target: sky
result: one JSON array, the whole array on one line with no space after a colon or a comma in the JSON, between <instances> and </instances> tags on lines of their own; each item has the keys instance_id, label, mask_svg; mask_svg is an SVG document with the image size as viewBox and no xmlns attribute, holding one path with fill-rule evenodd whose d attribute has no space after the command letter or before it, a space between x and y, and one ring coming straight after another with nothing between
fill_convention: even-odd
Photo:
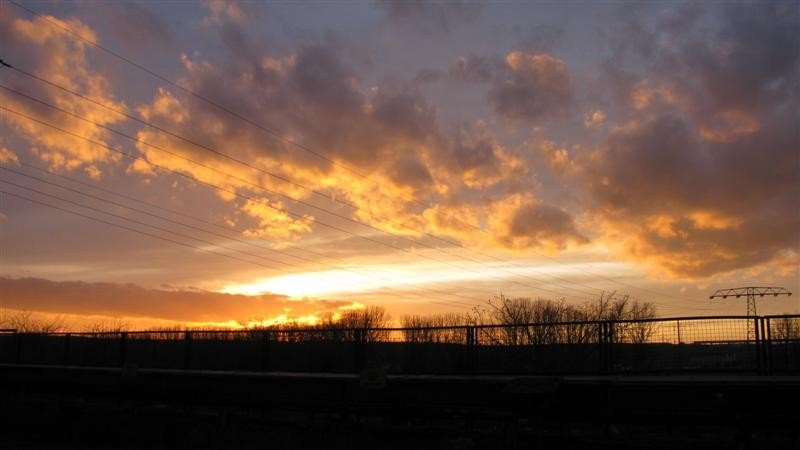
<instances>
[{"instance_id":1,"label":"sky","mask_svg":"<svg viewBox=\"0 0 800 450\"><path fill-rule=\"evenodd\" d=\"M709 300L715 289L757 285L800 290L800 149L799 120L800 14L797 2L435 2L431 1L189 2L2 1L0 5L0 118L0 308L61 315L79 323L121 320L136 324L248 324L312 318L364 305L384 305L393 316L469 310L498 295L555 299L577 304L610 294L655 303L660 317L745 313L744 300ZM760 300L759 314L800 313L800 295Z\"/></svg>"}]
</instances>

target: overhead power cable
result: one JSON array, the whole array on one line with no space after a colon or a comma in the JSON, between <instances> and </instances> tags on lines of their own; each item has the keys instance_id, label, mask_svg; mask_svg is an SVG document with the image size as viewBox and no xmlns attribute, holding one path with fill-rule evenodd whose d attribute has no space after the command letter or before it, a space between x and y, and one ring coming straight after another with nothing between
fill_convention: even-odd
<instances>
[{"instance_id":1,"label":"overhead power cable","mask_svg":"<svg viewBox=\"0 0 800 450\"><path fill-rule=\"evenodd\" d=\"M173 208L169 208L128 195L74 178L24 161L18 161L20 166L54 177L73 183L117 197L168 213L212 226L227 233L239 234L239 230L232 227L223 225L189 214L184 213ZM292 246L288 247L281 247L285 250L288 249L305 252L321 258L332 259L330 256L324 253L297 246ZM248 245L262 249L273 251L274 248L253 243L249 241L244 240L242 241Z\"/></svg>"},{"instance_id":2,"label":"overhead power cable","mask_svg":"<svg viewBox=\"0 0 800 450\"><path fill-rule=\"evenodd\" d=\"M18 161L20 166L71 182L95 190L146 206L208 225L224 231L232 231L231 227L223 225L192 215L184 213L175 209L167 208L154 203L143 200L130 195L123 194L97 185L85 182L76 178L67 176L24 161Z\"/></svg>"},{"instance_id":3,"label":"overhead power cable","mask_svg":"<svg viewBox=\"0 0 800 450\"><path fill-rule=\"evenodd\" d=\"M110 216L116 219L123 220L161 232L196 241L209 246L219 248L284 265L294 266L293 264L230 248L216 243L147 223L87 205L6 180L0 179L0 183L2 183L22 189L92 211ZM275 267L206 248L188 244L172 239L124 226L119 226L130 231L135 231L150 237L155 237L185 246L197 249L213 254L230 258L242 262L272 269ZM429 302L449 306L470 308L476 306L476 304L460 302L455 300L445 301L435 301L423 296ZM64 208L55 207L61 211L68 212L106 224L118 226L119 224L113 223ZM465 298L474 301L478 299L454 293L426 288L419 288L439 294ZM335 268L338 270L359 273L346 268ZM11 195L22 198L20 195L6 191L1 191ZM50 203L36 202L43 205L53 207ZM381 288L393 291L398 290L390 288ZM363 276L370 277L365 275L358 273ZM123 207L125 205L116 205ZM380 277L371 277L376 279ZM410 295L419 295L413 293Z\"/></svg>"},{"instance_id":4,"label":"overhead power cable","mask_svg":"<svg viewBox=\"0 0 800 450\"><path fill-rule=\"evenodd\" d=\"M137 208L97 196L66 186L62 185L15 170L8 167L0 166L0 169L32 180L103 202L155 218L164 221L222 238L253 247L316 264L320 262L310 258L294 255L284 251L256 244L236 237L228 236L183 222L178 221ZM396 283L396 280L390 280L386 278L364 273L355 269L339 267L323 263L322 265L331 269L353 273L364 277L382 281L390 281L400 285L407 285L410 283ZM431 292L473 300L477 299L450 292L431 289L425 289ZM274 262L292 267L297 267L303 270L306 269L296 265L282 261L269 259ZM29 188L3 180L0 181L25 189ZM462 305L471 306L475 305L458 302ZM319 252L313 252L321 256L327 257ZM248 253L244 253L249 256L258 256ZM41 192L35 191L40 194L49 195ZM49 170L45 172L53 174ZM184 238L189 236L180 235ZM61 200L70 201L55 197ZM233 251L239 251L227 248Z\"/></svg>"},{"instance_id":5,"label":"overhead power cable","mask_svg":"<svg viewBox=\"0 0 800 450\"><path fill-rule=\"evenodd\" d=\"M29 190L37 194L50 197L60 201L84 208L99 213L111 216L119 219L126 220L138 225L154 229L154 230L175 235L185 239L195 240L203 244L224 249L233 252L240 253L247 256L279 264L283 264L291 266L300 267L293 264L240 250L237 250L205 239L199 238L182 233L170 230L159 226L150 224L134 219L86 205L32 188L15 183L4 179L0 179L0 183L4 183L19 188ZM249 262L266 268L275 269L276 267L235 257L235 259L245 262Z\"/></svg>"},{"instance_id":6,"label":"overhead power cable","mask_svg":"<svg viewBox=\"0 0 800 450\"><path fill-rule=\"evenodd\" d=\"M304 261L315 264L319 264L320 262L310 258L294 255L284 251L256 244L237 237L233 237L212 231L207 230L184 222L178 221L134 207L87 193L73 188L48 181L1 165L0 169L26 178L64 190L78 194L89 198L152 217L164 221L217 237L230 240L235 242ZM327 264L321 264L326 267L336 270L346 271L352 273L368 278L376 279L382 281L395 281L371 275L367 275L362 272L353 269L334 266ZM469 300L476 300L472 298L444 291L429 289L429 290L438 294L448 295L465 298ZM270 260L281 264L305 270L305 268L286 262L275 260ZM23 187L12 183L8 183L18 187ZM254 255L245 252L249 257ZM409 283L398 283L396 284L405 285ZM6 182L1 179L0 182ZM239 250L229 249L233 251Z\"/></svg>"},{"instance_id":7,"label":"overhead power cable","mask_svg":"<svg viewBox=\"0 0 800 450\"><path fill-rule=\"evenodd\" d=\"M160 151L175 157L236 180L246 185L312 208L358 225L364 226L382 234L386 234L414 245L418 244L433 250L437 250L449 255L475 263L479 263L480 261L454 254L436 247L424 245L403 236L399 236L371 225L360 222L351 218L281 193L204 163L200 162L154 144L149 143L136 137L95 122L80 115L64 109L52 104L3 85L0 85L2 89L29 100L104 129L132 141ZM564 293L550 289L531 285L515 279L508 282L518 285L559 295L564 295ZM446 261L427 256L422 257L459 269L481 274L475 270ZM411 252L407 249L366 237L362 235L356 235L360 237L403 252ZM300 216L287 210L277 208L268 203L264 204L271 208L298 217ZM586 294L588 293L572 286L560 286L564 288L569 289ZM66 133L82 139L88 140L82 136L69 132ZM516 272L500 269L504 272L519 276ZM87 140L98 145L105 146L98 142ZM319 224L326 225L325 222L317 220ZM60 131L65 132L65 130L52 126ZM594 291L587 294L594 295Z\"/></svg>"},{"instance_id":8,"label":"overhead power cable","mask_svg":"<svg viewBox=\"0 0 800 450\"><path fill-rule=\"evenodd\" d=\"M107 199L100 198L89 194L60 185L52 183L36 177L32 177L24 173L15 170L0 166L0 169L8 171L17 175L25 176L40 182L68 190L97 200L109 202ZM43 195L72 203L72 204L92 210L96 212L100 212L99 210L58 197L33 189L13 183L1 180L0 181L10 185L31 191ZM468 307L466 308L477 306L473 304L462 303L457 301L440 301L430 300L429 298L425 298L428 302L447 306L462 307ZM370 278L387 281L387 279L371 275L367 275L360 272L348 269L334 268L338 270L344 270L355 273ZM425 288L425 290L440 294L457 296L473 300L472 298L467 297L443 291ZM139 212L147 213L118 203L110 202L110 203L123 208L130 209ZM107 211L102 211L104 214L108 214L121 219L130 221L129 219L118 215L109 214ZM401 298L408 293L403 293L403 295L392 295L392 297ZM71 178L62 176L62 177L72 181L78 181ZM157 215L156 218L164 220L169 220ZM413 292L412 295L422 296ZM48 171L44 171L51 174L58 175ZM177 222L180 226L185 224ZM397 291L394 289L388 288L392 291ZM386 296L386 292L381 295ZM151 236L149 233L144 235ZM106 223L105 221L101 221L102 223ZM168 241L173 242L173 239ZM246 262L251 263L251 260ZM612 298L617 299L617 296ZM217 252L213 252L212 253L217 254ZM113 193L115 192L111 191L109 192ZM84 217L86 216L82 215L80 216Z\"/></svg>"},{"instance_id":9,"label":"overhead power cable","mask_svg":"<svg viewBox=\"0 0 800 450\"><path fill-rule=\"evenodd\" d=\"M0 190L1 193L22 199L69 213L112 226L130 231L153 238L162 240L186 247L192 248L200 251L228 258L249 264L253 264L268 268L273 267L256 262L247 260L239 257L197 246L166 237L158 235L102 219L40 201L32 199L10 191ZM21 187L39 193L39 194L55 198L84 207L85 206L38 191L8 182L4 180L0 180L0 182ZM105 213L97 208L93 210ZM111 212L106 214L114 216ZM123 216L118 217L125 219Z\"/></svg>"},{"instance_id":10,"label":"overhead power cable","mask_svg":"<svg viewBox=\"0 0 800 450\"><path fill-rule=\"evenodd\" d=\"M283 136L278 132L239 113L179 83L175 82L164 76L106 47L91 39L87 38L69 27L57 22L46 16L13 0L7 0L12 4L29 13L44 20L52 26L98 49L131 65L155 78L179 89L186 93L211 105L287 144L312 154L333 165L337 166L379 186L379 182L347 165L333 159L298 142ZM583 272L612 283L654 294L684 300L683 298L637 286L597 274L587 270ZM482 233L489 234L486 230L464 221L451 213L451 217L461 223ZM560 264L566 264L559 260L543 253L532 250L537 255ZM412 197L405 199L430 209L430 206Z\"/></svg>"},{"instance_id":11,"label":"overhead power cable","mask_svg":"<svg viewBox=\"0 0 800 450\"><path fill-rule=\"evenodd\" d=\"M287 252L251 243L241 239L223 235L223 234L203 229L193 225L171 219L137 208L128 206L115 201L106 199L55 183L6 167L0 166L2 170L81 195L127 209L178 225L244 244L305 261L322 265L334 269L353 273L357 275L382 281L390 281L396 285L409 285L409 283L404 283L378 276L365 274L355 269L337 267L304 257L293 255ZM427 288L425 290L436 294L462 298L473 301L477 299L456 293ZM249 256L264 259L263 257L248 252L244 252L226 247L221 247L233 251L243 253ZM294 264L268 258L269 261L293 267L300 267ZM25 189L30 189L1 179L0 181ZM474 306L476 305L450 300L464 306ZM180 234L181 237L194 239L196 238ZM158 231L172 232L159 227ZM137 221L139 225L151 226ZM204 244L213 244L213 243L203 240ZM327 256L317 252L313 252L321 256ZM428 300L434 303L445 303ZM58 198L65 201L70 202L69 200ZM41 194L48 195L43 193L36 191Z\"/></svg>"},{"instance_id":12,"label":"overhead power cable","mask_svg":"<svg viewBox=\"0 0 800 450\"><path fill-rule=\"evenodd\" d=\"M394 226L407 229L451 246L459 248L493 260L564 282L569 283L568 285L540 280L526 274L522 274L506 269L500 269L508 273L541 282L553 284L562 288L574 290L590 295L595 295L603 290L586 284L563 278L498 258L493 255L435 235L422 229L403 223L398 222L382 215L375 214L362 208L355 204L298 183L285 176L257 167L214 148L183 136L156 124L91 98L63 85L38 76L28 71L12 66L12 70L42 83L58 89L82 99L95 105L180 140L184 142L275 178L318 196L326 200L342 204L376 219L384 221ZM476 262L476 260L453 254L438 247L420 244L427 248L435 249L452 256ZM586 292L569 285L583 286L598 292ZM94 122L90 123L113 132L110 128ZM6 88L18 94L31 98L15 90ZM360 224L364 223L355 221Z\"/></svg>"},{"instance_id":13,"label":"overhead power cable","mask_svg":"<svg viewBox=\"0 0 800 450\"><path fill-rule=\"evenodd\" d=\"M54 177L133 202L171 214L176 215L212 226L229 233L236 232L230 228L223 226L193 215L186 214L174 209L165 207L131 196L93 184L22 161L18 161L20 166ZM147 215L152 215L151 213L116 202L94 196L81 191L40 178L6 167L0 166L0 169L49 185L102 201ZM311 263L317 263L320 261L291 254L287 252L242 239L237 236L224 235L197 228L198 231L206 232L215 236L225 238L254 248L277 253ZM380 281L396 281L363 272L355 269L338 267L327 263L327 267L338 270L342 270ZM659 308L678 310L684 309L707 310L712 310L716 308L701 308L694 305L659 305ZM301 249L319 258L331 259L329 255L309 249ZM156 219L168 221L195 229L182 222L176 222L159 215L153 215ZM431 290L431 292L444 295L452 295L450 292ZM634 296L626 295L630 300L645 301ZM474 300L469 297L462 297L470 300ZM407 283L400 283L401 286Z\"/></svg>"},{"instance_id":14,"label":"overhead power cable","mask_svg":"<svg viewBox=\"0 0 800 450\"><path fill-rule=\"evenodd\" d=\"M303 219L303 216L288 210L278 208L263 200L244 195L235 190L221 188L210 183L203 182L195 177L150 162L143 158L134 156L99 142L89 139L77 134L11 109L0 105L1 109L52 128L69 135L108 149L134 159L145 161L153 167L166 170L188 178L196 182L218 188L223 191L250 200L258 201L265 206L299 219ZM315 223L353 236L374 243L407 253L412 253L412 250L391 244L366 236L317 220ZM459 269L483 275L481 272L422 254L415 253L417 256ZM531 285L515 280L508 280L509 283L515 284L550 293L564 297L564 293L547 288ZM163 150L167 153L187 161L220 173L226 174L210 166L200 163L168 150ZM242 179L250 185L257 188L260 186ZM500 279L494 275L489 278ZM51 106L45 102L40 103ZM578 296L568 295L574 297Z\"/></svg>"}]
</instances>

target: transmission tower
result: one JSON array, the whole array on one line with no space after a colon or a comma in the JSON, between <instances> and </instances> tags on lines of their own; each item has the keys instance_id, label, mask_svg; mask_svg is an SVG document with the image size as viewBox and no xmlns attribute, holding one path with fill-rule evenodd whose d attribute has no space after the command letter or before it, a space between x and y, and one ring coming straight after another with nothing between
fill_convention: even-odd
<instances>
[{"instance_id":1,"label":"transmission tower","mask_svg":"<svg viewBox=\"0 0 800 450\"><path fill-rule=\"evenodd\" d=\"M776 297L780 295L785 295L790 296L793 294L783 287L739 287L741 288L721 289L716 291L709 299L721 298L725 299L730 296L735 296L736 298L747 297L747 317L753 317L757 316L756 297L762 297L769 295ZM748 326L748 341L755 340L755 325L751 320Z\"/></svg>"}]
</instances>

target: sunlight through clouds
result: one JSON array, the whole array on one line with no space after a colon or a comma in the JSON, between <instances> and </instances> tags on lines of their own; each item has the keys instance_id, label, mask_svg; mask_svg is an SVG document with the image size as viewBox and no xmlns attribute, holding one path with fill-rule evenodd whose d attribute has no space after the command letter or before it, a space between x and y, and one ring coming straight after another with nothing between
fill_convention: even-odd
<instances>
[{"instance_id":1,"label":"sunlight through clouds","mask_svg":"<svg viewBox=\"0 0 800 450\"><path fill-rule=\"evenodd\" d=\"M630 294L677 312L708 311L706 290L744 280L799 288L797 134L798 77L797 10L791 2L713 2L694 5L640 3L634 9L603 1L572 6L556 3L384 2L215 2L147 2L143 3L35 2L41 16L5 1L0 17L2 134L0 144L3 281L41 312L120 316L190 323L279 323L339 313L342 305L433 308L463 308L500 294L580 300L608 291ZM59 302L57 293L78 286L86 298L63 293L73 304ZM55 298L31 298L20 286L28 285ZM211 311L193 311L192 298ZM21 113L64 130L38 124ZM115 302L102 289L120 294ZM147 297L137 306L133 293Z\"/></svg>"}]
</instances>

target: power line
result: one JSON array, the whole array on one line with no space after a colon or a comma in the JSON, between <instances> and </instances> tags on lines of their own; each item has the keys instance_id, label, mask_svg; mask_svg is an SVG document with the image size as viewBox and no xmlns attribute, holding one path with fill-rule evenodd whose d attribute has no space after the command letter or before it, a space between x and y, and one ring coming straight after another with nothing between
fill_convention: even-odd
<instances>
[{"instance_id":1,"label":"power line","mask_svg":"<svg viewBox=\"0 0 800 450\"><path fill-rule=\"evenodd\" d=\"M157 150L184 160L198 166L215 172L245 184L250 187L278 196L307 207L320 211L351 223L371 229L376 232L385 233L414 245L419 243L403 236L397 236L389 232L380 229L372 225L366 224L346 216L323 208L319 206L290 196L263 186L204 163L187 157L155 144L144 141L134 136L93 121L77 114L3 85L0 85L1 88L20 96L88 123L123 137L134 142ZM397 250L403 250L398 247L393 247ZM289 213L285 209L279 211ZM83 138L77 134L76 137Z\"/></svg>"},{"instance_id":2,"label":"power line","mask_svg":"<svg viewBox=\"0 0 800 450\"><path fill-rule=\"evenodd\" d=\"M112 226L130 231L153 238L162 240L186 247L247 263L261 266L267 268L273 268L263 264L205 248L189 244L169 238L105 220L60 207L44 202L36 200L5 190L0 190L0 193L12 196L55 209L92 220ZM33 189L22 187L23 188L54 198L103 213L121 218L126 220L130 220L123 217L92 208L54 196ZM4 180L0 180L0 182L21 187L21 186L8 182Z\"/></svg>"},{"instance_id":3,"label":"power line","mask_svg":"<svg viewBox=\"0 0 800 450\"><path fill-rule=\"evenodd\" d=\"M364 224L353 219L265 187L212 166L192 159L154 144L149 143L138 138L98 123L77 114L0 84L0 88L27 99L104 129L137 143L150 147L204 168L234 179L254 188L259 189L271 194L277 195L305 206L310 207L355 224L360 225L405 241L413 245L419 243L408 238L396 235L368 224ZM518 285L559 295L565 294L554 290L532 285L515 280L510 280L510 282ZM480 272L445 261L427 256L422 256L428 259L460 269L480 274ZM409 253L407 249L366 237L362 235L356 235L362 238L401 251ZM453 254L442 249L420 244L433 250L437 250L449 255L475 263L480 263L480 261ZM278 209L268 203L264 204L271 208L297 217L300 216L287 210ZM105 145L73 133L66 133L101 146ZM577 288L561 285L562 288L570 289L583 294L588 293ZM318 220L316 222L326 226L325 222ZM503 271L519 276L519 274L505 270ZM52 126L60 131L65 132L65 130ZM599 291L601 289L591 288ZM594 296L593 292L588 294Z\"/></svg>"},{"instance_id":4,"label":"power line","mask_svg":"<svg viewBox=\"0 0 800 450\"><path fill-rule=\"evenodd\" d=\"M203 181L193 176L149 161L145 158L127 153L103 143L85 137L44 121L35 118L9 108L0 105L0 109L19 116L31 121L51 128L73 137L84 140L90 143L104 148L134 160L142 161L154 168L170 172L174 174L188 179L196 183L211 187L211 188L248 200L258 202L266 206L279 212L288 214L296 218L303 219L302 215L286 210L281 209L274 206L260 198L253 197L212 183ZM357 237L379 245L387 246L396 250L405 250L398 247L373 239L367 236L359 235L348 230L319 221L315 222L327 228ZM177 154L173 156L180 157L187 161L203 166L202 163L197 163L191 160L184 158Z\"/></svg>"},{"instance_id":5,"label":"power line","mask_svg":"<svg viewBox=\"0 0 800 450\"><path fill-rule=\"evenodd\" d=\"M117 58L158 79L185 92L190 95L203 101L259 129L282 142L310 153L336 166L344 169L376 185L380 184L368 176L359 172L345 164L339 162L296 141L284 137L279 133L215 101L163 76L148 68L86 37L66 26L54 21L38 12L22 5L13 0L8 0L14 5L44 20L53 26L98 49ZM676 296L633 285L588 271L583 271L594 276L594 277L639 290L662 296L680 299ZM451 213L452 218L482 233L491 234L486 231L462 220ZM566 264L558 259L542 253L531 250L535 254L560 264ZM403 198L430 209L430 206L414 198Z\"/></svg>"},{"instance_id":6,"label":"power line","mask_svg":"<svg viewBox=\"0 0 800 450\"><path fill-rule=\"evenodd\" d=\"M86 37L66 26L60 24L43 15L12 0L7 0L12 4L46 21L50 24L86 43L131 65L155 78L179 89L194 97L199 99L267 133L271 136L287 144L304 150L331 164L344 169L364 179L370 179L367 175L362 174L346 165L339 162L298 142L284 137L278 132L248 118L225 106L159 74L152 70Z\"/></svg>"},{"instance_id":7,"label":"power line","mask_svg":"<svg viewBox=\"0 0 800 450\"><path fill-rule=\"evenodd\" d=\"M317 261L288 253L280 250L262 246L248 242L244 240L228 236L168 218L110 200L90 194L36 177L24 173L7 167L0 166L0 169L46 184L96 200L104 202L161 220L226 239L252 246L275 253L313 263L321 264ZM364 274L358 271L348 268L337 267L322 263L324 266L338 270L354 273L363 277L386 281L391 281L385 278ZM478 300L473 298L453 293L431 289L426 289L430 292L464 298L470 300ZM0 181L24 189L28 189L43 195L51 195L4 180ZM51 196L57 199L78 205L98 212L109 213L54 196ZM269 258L270 261L293 267L300 267L294 264ZM260 256L225 247L221 247L232 251L236 251L250 256L262 258ZM474 306L463 302L451 301L461 305ZM179 234L183 238L197 239L191 236ZM157 228L161 231L178 234L171 231ZM135 221L139 225L151 226L150 225ZM406 286L409 283L394 283ZM208 244L208 240L202 242Z\"/></svg>"},{"instance_id":8,"label":"power line","mask_svg":"<svg viewBox=\"0 0 800 450\"><path fill-rule=\"evenodd\" d=\"M115 191L94 185L21 161L19 165L93 189L99 190L105 193L116 196L167 212L215 226L229 232L230 229L191 215L185 214L173 209L165 208L155 204L143 201L134 197L128 196ZM0 166L0 169L47 184L106 202L128 209L148 215L153 215L147 212L111 201L93 196L77 190L61 185L8 168ZM252 247L282 254L309 262L318 263L311 259L289 254L279 250L257 244L234 237L222 235L204 230L199 230L221 237L233 240ZM329 265L325 266L336 269L350 272L366 277L383 281L390 281L389 279L368 274L353 269L336 267ZM714 310L714 308L702 308L691 306L659 305L660 308L677 310L686 309L702 310L703 311ZM305 250L314 255L329 259L328 255L311 250ZM186 223L175 222L160 216L154 216L161 220L166 220L186 227ZM456 295L449 292L430 289L437 294ZM628 296L631 300L644 301L632 296ZM470 297L458 296L470 300L474 300ZM407 283L399 283L403 285Z\"/></svg>"},{"instance_id":9,"label":"power line","mask_svg":"<svg viewBox=\"0 0 800 450\"><path fill-rule=\"evenodd\" d=\"M227 232L237 232L238 230L225 226L170 208L168 208L127 195L70 177L46 169L23 161L19 161L19 165L52 176L93 189L137 203L172 214L200 222ZM331 257L321 252L294 246L292 249L306 252L322 258L332 259ZM241 243L270 251L279 251L271 247L267 247L240 239ZM293 257L302 258L298 256L289 255ZM49 182L43 181L44 182L50 184Z\"/></svg>"},{"instance_id":10,"label":"power line","mask_svg":"<svg viewBox=\"0 0 800 450\"><path fill-rule=\"evenodd\" d=\"M125 111L108 105L67 87L36 75L23 69L5 64L5 66L21 74L80 98L95 105L170 136L197 147L215 154L223 158L245 166L296 187L328 200L366 213L373 217L389 221L390 219L379 216L367 211L355 204L332 195L307 186L291 179L286 176L258 167L234 156L176 133ZM429 233L425 233L430 237L452 245L458 245L456 243ZM391 222L392 224L408 228L418 232L425 232L397 222Z\"/></svg>"},{"instance_id":11,"label":"power line","mask_svg":"<svg viewBox=\"0 0 800 450\"><path fill-rule=\"evenodd\" d=\"M106 211L83 204L55 195L5 180L0 179L0 183L4 183L19 188L23 189L95 212L103 214L162 232L178 236L185 239L195 240L209 246L222 248L235 252L285 265L296 266L296 265L223 246L216 243L167 229ZM164 240L233 259L246 263L253 264L270 269L275 268L260 263L185 243L146 232L139 233ZM46 206L50 206L65 212L69 212L93 220L97 220L102 223L117 226L117 224L62 208L43 202L33 201ZM470 308L477 305L452 300L448 301L427 301L454 307L465 307ZM443 291L423 288L428 291L446 295L461 297L473 300L477 299ZM5 191L0 191L11 195L29 200L29 198ZM141 232L138 230L124 226L119 226L127 230ZM359 273L346 268L335 268L340 270ZM116 205L126 208L124 205ZM390 288L384 289L395 290ZM363 276L368 276L358 273Z\"/></svg>"},{"instance_id":12,"label":"power line","mask_svg":"<svg viewBox=\"0 0 800 450\"><path fill-rule=\"evenodd\" d=\"M20 166L35 170L56 177L96 190L134 202L179 216L203 223L213 227L227 231L231 231L231 228L205 219L178 211L174 209L163 207L154 203L148 202L129 195L124 194L70 177L46 169L23 161L19 161Z\"/></svg>"},{"instance_id":13,"label":"power line","mask_svg":"<svg viewBox=\"0 0 800 450\"><path fill-rule=\"evenodd\" d=\"M102 108L159 131L187 143L275 178L319 196L327 200L342 204L369 215L370 217L385 221L393 225L408 229L452 246L460 248L497 261L513 265L526 270L530 269L501 259L451 240L440 237L419 228L395 221L385 216L375 214L362 208L351 202L342 200L328 194L306 186L291 179L252 165L240 159L191 139L187 138L153 123L119 109L110 106L62 85L41 77L17 67L7 66L14 71L80 98ZM545 274L536 270L532 271L536 273L569 283L583 286L598 291L602 290L585 284L567 280L551 274ZM595 292L588 293L570 286L553 283L558 286L591 295ZM533 279L538 282L543 282L528 276L502 269L506 272ZM91 122L95 125L113 132L110 128L100 124ZM436 249L453 256L453 254L436 247ZM24 95L12 89L8 89L18 94ZM471 262L478 262L468 258ZM429 248L435 247L425 246Z\"/></svg>"},{"instance_id":14,"label":"power line","mask_svg":"<svg viewBox=\"0 0 800 450\"><path fill-rule=\"evenodd\" d=\"M505 263L529 271L564 282L589 288L595 291L603 292L603 290L592 286L559 277L503 260L492 255L440 237L421 229L402 223L397 222L385 216L374 214L370 211L365 210L354 203L335 198L328 194L308 187L283 176L252 165L240 159L232 157L226 153L180 135L153 123L82 94L74 90L16 67L11 67L14 71L80 98L102 108L159 131L187 143L268 175L319 196L327 200L342 204L367 214L371 217L385 221L393 225L405 228L439 241L499 262ZM549 282L557 286L594 296L597 292L587 292L572 286ZM453 254L440 248L421 244L428 248L435 249L444 253L474 262L478 261ZM532 279L537 282L545 282L528 275L524 275L505 269L500 270L514 275ZM38 100L20 92L6 87L0 86L19 95L23 96L34 101ZM103 128L112 132L116 131L104 125L91 121L93 125ZM73 113L58 109L65 113L80 118ZM374 228L378 231L386 232L388 231ZM355 221L360 224L364 223Z\"/></svg>"},{"instance_id":15,"label":"power line","mask_svg":"<svg viewBox=\"0 0 800 450\"><path fill-rule=\"evenodd\" d=\"M253 246L280 254L300 259L312 263L317 262L310 259L290 254L281 250L273 249L248 242L242 239L235 238L228 236L196 226L172 219L137 208L125 205L121 203L83 192L79 190L27 174L1 165L0 169L36 181L87 197L96 200L108 203L115 206L126 209L164 221L215 236L220 238L227 239L243 244ZM283 263L293 267L300 267L289 263ZM5 182L1 179L0 182Z\"/></svg>"},{"instance_id":16,"label":"power line","mask_svg":"<svg viewBox=\"0 0 800 450\"><path fill-rule=\"evenodd\" d=\"M290 254L277 249L273 249L248 242L244 240L228 236L168 218L110 200L90 194L18 171L0 165L0 169L46 184L96 200L104 202L161 220L226 239L305 261L320 264L312 259ZM98 212L106 214L110 213L68 200L5 180L0 180L0 182L48 196ZM113 215L118 218L124 218L140 225L156 228L160 231L176 234L182 237L197 240L210 245L219 245L180 233L175 232L117 215ZM385 281L395 281L382 277L368 275L356 270L338 267L327 264L321 264L327 267L356 274L365 277ZM473 300L477 299L454 293L432 289L425 290L443 295L448 295ZM241 251L227 247L219 246L230 251L234 251L253 257L264 258L259 255ZM294 264L268 258L267 260L292 267L303 268ZM468 306L476 305L455 301L450 301L458 304ZM403 286L409 283L395 283Z\"/></svg>"},{"instance_id":17,"label":"power line","mask_svg":"<svg viewBox=\"0 0 800 450\"><path fill-rule=\"evenodd\" d=\"M15 187L29 190L38 194L46 196L90 210L99 213L108 215L120 219L129 221L138 225L154 229L158 231L173 234L182 238L194 240L213 247L218 247L230 251L243 254L252 257L275 263L300 267L293 264L240 250L233 249L205 239L199 238L133 219L79 203L74 201L15 183L4 179L0 179L0 183L4 183ZM239 258L235 258L245 262L250 262L269 269L275 269L275 267L253 262Z\"/></svg>"},{"instance_id":18,"label":"power line","mask_svg":"<svg viewBox=\"0 0 800 450\"><path fill-rule=\"evenodd\" d=\"M250 200L254 200L254 198L240 193L235 190L225 189L210 183L203 182L192 176L154 164L141 157L136 157L104 144L90 139L48 123L31 117L0 105L0 109L5 110L37 123L50 127L59 131L132 158L144 161L156 168L165 169L200 183L205 184L240 197ZM318 224L374 243L407 253L412 253L410 250L390 244L331 225L317 219ZM187 161L220 173L227 175L225 172L210 166L195 161L173 152L148 144L167 153ZM424 255L418 253L418 256L456 268L483 275L481 272ZM565 295L555 290L534 286L514 280L508 282L538 290L548 292L561 296ZM290 211L277 208L269 203L265 203L260 199L255 199L268 207L297 218L304 217ZM262 188L261 186L239 178L241 180L257 188ZM59 108L37 99L39 103L58 109ZM131 138L139 142L144 142L135 138ZM490 278L500 279L494 275ZM268 193L273 191L264 188Z\"/></svg>"},{"instance_id":19,"label":"power line","mask_svg":"<svg viewBox=\"0 0 800 450\"><path fill-rule=\"evenodd\" d=\"M110 203L120 207L147 214L149 213L124 205L98 197L70 188L47 181L15 170L0 166L0 168L15 174L28 177L37 181L55 186L67 190L98 200ZM13 186L31 191L46 196L67 202L96 212L100 212L121 219L146 226L151 227L151 225L130 219L123 216L117 215L68 200L34 189L3 180L0 181ZM451 301L447 303L443 301L435 301L427 300L431 303L440 304L447 306L462 307L474 307L474 304L468 304L456 301ZM336 269L351 272L374 279L388 280L382 277L377 277L363 274L354 270L337 268ZM471 298L443 291L431 289L426 290L441 294L456 296L471 299ZM165 230L159 227L153 227L158 230L178 235L182 237L197 240L196 238L172 232L171 230ZM163 217L155 215L154 217L163 220L170 220ZM186 224L179 222L173 222L185 227ZM237 258L241 261L252 263L252 261L248 261ZM64 177L73 181L77 181L68 177ZM144 233L148 236L152 236L150 233ZM282 264L288 264L284 262L276 261ZM87 217L85 215L77 214L83 217ZM102 224L107 222L101 220ZM210 252L216 254L220 254L217 252ZM48 207L53 205L45 204ZM205 232L207 230L198 230ZM172 239L168 242L174 242ZM41 201L37 203L43 204ZM420 295L412 293L412 295ZM207 241L200 242L208 243ZM63 210L63 208L56 208ZM45 171L49 173L53 172ZM126 229L130 228L122 227ZM288 255L294 257L294 255ZM613 296L611 298L617 298Z\"/></svg>"}]
</instances>

